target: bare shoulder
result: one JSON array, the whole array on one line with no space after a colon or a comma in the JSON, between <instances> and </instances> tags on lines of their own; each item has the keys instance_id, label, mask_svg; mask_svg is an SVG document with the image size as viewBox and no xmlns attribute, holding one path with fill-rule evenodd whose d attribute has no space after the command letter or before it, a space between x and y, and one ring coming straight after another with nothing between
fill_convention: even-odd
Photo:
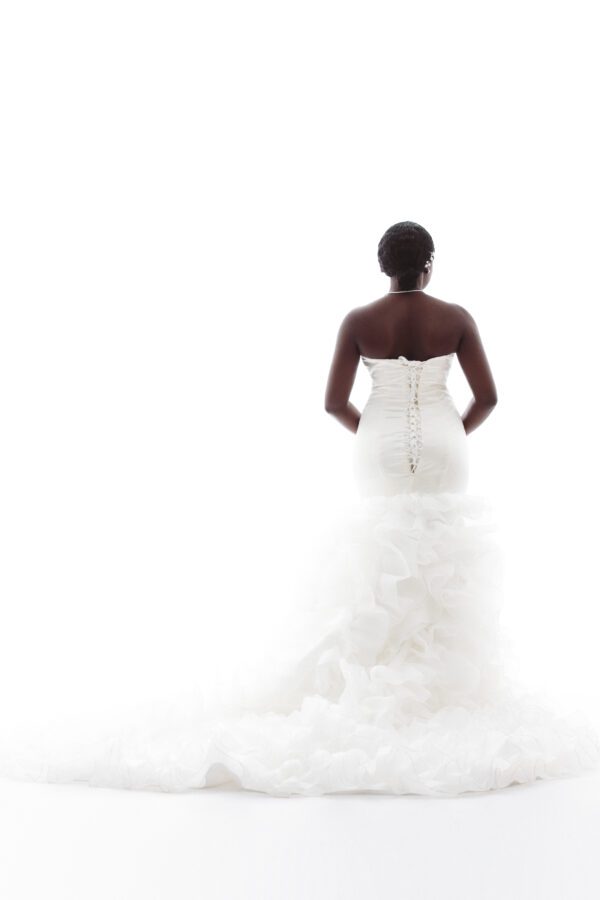
<instances>
[{"instance_id":1,"label":"bare shoulder","mask_svg":"<svg viewBox=\"0 0 600 900\"><path fill-rule=\"evenodd\" d=\"M435 319L446 332L455 334L459 336L470 329L476 329L475 319L465 307L458 303L440 299L426 294L427 312L427 316L431 319Z\"/></svg>"},{"instance_id":2,"label":"bare shoulder","mask_svg":"<svg viewBox=\"0 0 600 900\"><path fill-rule=\"evenodd\" d=\"M449 303L448 306L451 307L455 316L457 321L461 323L465 327L476 327L475 319L469 311L462 305L455 303Z\"/></svg>"},{"instance_id":3,"label":"bare shoulder","mask_svg":"<svg viewBox=\"0 0 600 900\"><path fill-rule=\"evenodd\" d=\"M354 321L361 321L373 314L381 305L382 300L374 300L353 308L346 314Z\"/></svg>"},{"instance_id":4,"label":"bare shoulder","mask_svg":"<svg viewBox=\"0 0 600 900\"><path fill-rule=\"evenodd\" d=\"M351 309L345 314L341 321L340 330L349 333L355 333L356 329L360 329L363 324L368 321L373 314L374 310L378 303L378 301L358 306Z\"/></svg>"}]
</instances>

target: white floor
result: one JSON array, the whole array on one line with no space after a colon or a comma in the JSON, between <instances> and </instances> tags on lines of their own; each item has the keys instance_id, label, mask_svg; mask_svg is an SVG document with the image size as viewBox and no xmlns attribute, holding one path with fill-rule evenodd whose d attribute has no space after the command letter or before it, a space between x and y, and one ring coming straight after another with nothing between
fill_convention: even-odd
<instances>
[{"instance_id":1,"label":"white floor","mask_svg":"<svg viewBox=\"0 0 600 900\"><path fill-rule=\"evenodd\" d=\"M454 799L352 795L284 799L220 788L183 794L123 791L75 785L52 785L0 780L0 896L6 900L101 900L188 900L256 900L273 898L323 900L362 898L421 900L596 900L600 895L598 852L600 844L600 772L573 779L546 781L487 794L470 794Z\"/></svg>"}]
</instances>

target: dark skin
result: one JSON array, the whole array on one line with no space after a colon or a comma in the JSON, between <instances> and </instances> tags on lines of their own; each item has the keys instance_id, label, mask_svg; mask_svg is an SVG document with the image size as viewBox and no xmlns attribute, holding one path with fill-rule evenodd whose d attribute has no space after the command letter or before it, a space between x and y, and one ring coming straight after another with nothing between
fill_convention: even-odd
<instances>
[{"instance_id":1,"label":"dark skin","mask_svg":"<svg viewBox=\"0 0 600 900\"><path fill-rule=\"evenodd\" d=\"M475 320L468 311L459 305L445 302L423 292L432 275L431 269L420 275L415 286L419 291L389 294L369 304L351 310L344 318L339 329L325 394L325 410L352 432L357 432L361 413L349 400L361 355L374 358L394 358L401 356L411 359L422 360L455 352L474 396L461 417L467 435L487 418L497 403L497 391ZM401 291L396 276L390 279L390 291Z\"/></svg>"}]
</instances>

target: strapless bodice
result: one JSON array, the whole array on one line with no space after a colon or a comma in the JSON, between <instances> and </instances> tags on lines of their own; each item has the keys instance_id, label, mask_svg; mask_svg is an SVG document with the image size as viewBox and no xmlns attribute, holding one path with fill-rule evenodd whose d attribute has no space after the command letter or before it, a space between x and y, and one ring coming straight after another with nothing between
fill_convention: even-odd
<instances>
[{"instance_id":1,"label":"strapless bodice","mask_svg":"<svg viewBox=\"0 0 600 900\"><path fill-rule=\"evenodd\" d=\"M396 401L418 399L419 403L436 400L448 395L447 378L455 352L423 360L410 360L403 356L392 358L372 358L362 355L362 359L372 378L371 399L375 400L378 396L385 397L392 393Z\"/></svg>"},{"instance_id":2,"label":"strapless bodice","mask_svg":"<svg viewBox=\"0 0 600 900\"><path fill-rule=\"evenodd\" d=\"M467 459L466 436L460 415L447 386L447 378L455 352L422 360L410 360L403 356L384 358L361 357L371 376L371 390L361 415L355 443L355 470L360 491L365 495L412 492L465 491L467 484Z\"/></svg>"}]
</instances>

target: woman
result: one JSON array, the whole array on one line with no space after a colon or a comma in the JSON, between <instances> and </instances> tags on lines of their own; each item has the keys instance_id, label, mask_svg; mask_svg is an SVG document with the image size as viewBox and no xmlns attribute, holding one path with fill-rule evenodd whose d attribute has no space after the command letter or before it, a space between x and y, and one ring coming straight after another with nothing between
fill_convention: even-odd
<instances>
[{"instance_id":1,"label":"woman","mask_svg":"<svg viewBox=\"0 0 600 900\"><path fill-rule=\"evenodd\" d=\"M347 315L341 326L327 387L325 408L356 434L356 472L362 496L332 522L305 580L308 593L303 638L265 688L233 708L205 710L200 703L149 709L137 723L72 746L37 747L0 762L0 772L53 781L84 781L97 786L182 790L226 783L281 796L360 791L441 796L494 789L539 778L575 774L597 766L600 756L599 738L583 719L560 717L510 682L504 668L498 621L498 558L487 503L467 493L466 435L485 420L497 402L496 389L474 320L462 307L437 300L423 291L430 279L434 247L428 231L413 222L402 222L388 229L379 243L380 268L392 279L389 295ZM446 376L456 354L475 395L462 420L446 387ZM360 357L370 371L373 386L362 416L348 400Z\"/></svg>"},{"instance_id":2,"label":"woman","mask_svg":"<svg viewBox=\"0 0 600 900\"><path fill-rule=\"evenodd\" d=\"M424 291L432 276L434 245L430 233L414 222L401 222L389 228L379 242L378 255L381 270L390 277L390 290L385 297L352 311L345 317L340 328L326 390L325 409L358 436L356 450L359 484L364 493L392 494L409 491L465 490L468 481L465 437L485 420L497 403L496 388L475 321L465 308L438 300ZM457 356L474 396L461 421L445 383L453 357ZM348 400L361 357L373 377L373 389L362 415Z\"/></svg>"},{"instance_id":3,"label":"woman","mask_svg":"<svg viewBox=\"0 0 600 900\"><path fill-rule=\"evenodd\" d=\"M485 420L498 401L495 385L475 321L467 310L455 303L445 303L424 292L431 279L434 253L433 239L426 230L414 222L401 222L388 229L379 242L378 254L381 271L390 276L390 291L381 299L348 313L341 325L329 376L325 398L325 409L334 415L350 430L356 432L360 421L360 412L348 402L360 358L374 360L398 359L424 362L456 354L473 393L473 400L463 418L464 431L468 434Z\"/></svg>"}]
</instances>

